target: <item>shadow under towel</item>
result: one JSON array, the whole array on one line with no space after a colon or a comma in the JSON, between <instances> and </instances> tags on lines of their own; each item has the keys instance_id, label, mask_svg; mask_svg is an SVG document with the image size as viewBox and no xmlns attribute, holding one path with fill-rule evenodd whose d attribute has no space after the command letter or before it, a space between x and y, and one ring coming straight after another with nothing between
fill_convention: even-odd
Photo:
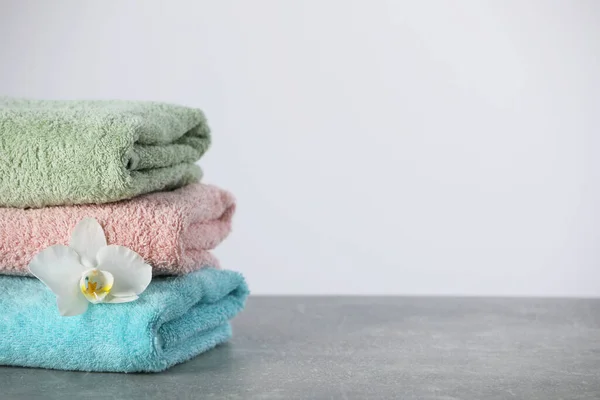
<instances>
[{"instance_id":1,"label":"shadow under towel","mask_svg":"<svg viewBox=\"0 0 600 400\"><path fill-rule=\"evenodd\" d=\"M103 203L125 199L149 192L174 189L199 180L203 174L195 163L208 149L210 142L209 129L204 115L200 110L176 105L152 102L120 101L59 101L0 98L0 206L17 207L41 207L50 205Z\"/></svg>"},{"instance_id":2,"label":"shadow under towel","mask_svg":"<svg viewBox=\"0 0 600 400\"><path fill-rule=\"evenodd\" d=\"M0 322L0 365L7 365L69 370L117 372L158 372L190 359L228 340L232 334L229 321L243 309L249 291L242 276L236 272L209 268L184 276L159 278L153 281L137 300L130 303L90 305L86 313L73 317L61 317L58 311L54 294L40 281L34 278L0 276Z\"/></svg>"}]
</instances>

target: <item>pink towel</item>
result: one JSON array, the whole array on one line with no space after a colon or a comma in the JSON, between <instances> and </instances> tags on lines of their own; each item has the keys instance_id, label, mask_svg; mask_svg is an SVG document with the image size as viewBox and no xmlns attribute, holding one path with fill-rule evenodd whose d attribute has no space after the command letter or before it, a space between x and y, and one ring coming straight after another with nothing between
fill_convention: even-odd
<instances>
[{"instance_id":1,"label":"pink towel","mask_svg":"<svg viewBox=\"0 0 600 400\"><path fill-rule=\"evenodd\" d=\"M218 267L218 261L209 251L222 242L231 230L231 221L235 208L235 200L231 194L214 186L197 183L169 192L157 192L119 202L96 205L60 206L35 209L0 208L0 274L28 275L27 265L35 254L46 247L56 244L68 244L72 229L83 217L92 217L98 220L104 229L108 243L125 246L140 254L153 268L154 275L173 274L184 274L205 266Z\"/></svg>"}]
</instances>

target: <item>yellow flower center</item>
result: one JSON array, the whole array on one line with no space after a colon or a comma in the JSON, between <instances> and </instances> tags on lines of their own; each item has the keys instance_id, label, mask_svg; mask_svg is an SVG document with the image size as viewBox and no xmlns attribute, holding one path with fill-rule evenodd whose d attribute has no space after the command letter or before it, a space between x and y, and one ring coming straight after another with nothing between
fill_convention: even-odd
<instances>
[{"instance_id":1,"label":"yellow flower center","mask_svg":"<svg viewBox=\"0 0 600 400\"><path fill-rule=\"evenodd\" d=\"M96 269L91 269L84 273L80 281L80 289L87 300L93 303L98 303L103 301L112 288L113 283L113 279L110 273Z\"/></svg>"}]
</instances>

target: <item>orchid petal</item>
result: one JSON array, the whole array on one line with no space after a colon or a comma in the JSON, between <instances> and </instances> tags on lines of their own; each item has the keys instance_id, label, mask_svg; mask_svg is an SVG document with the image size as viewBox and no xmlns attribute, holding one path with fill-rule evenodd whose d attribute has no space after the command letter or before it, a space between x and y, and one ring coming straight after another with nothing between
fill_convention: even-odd
<instances>
[{"instance_id":1,"label":"orchid petal","mask_svg":"<svg viewBox=\"0 0 600 400\"><path fill-rule=\"evenodd\" d=\"M81 264L79 255L72 249L63 245L55 245L47 248L36 255L30 262L28 267L31 273L44 283L53 292L57 295L57 304L61 315L68 316L78 315L86 311L87 307L87 302L79 290L78 285L81 274L85 269Z\"/></svg>"},{"instance_id":2,"label":"orchid petal","mask_svg":"<svg viewBox=\"0 0 600 400\"><path fill-rule=\"evenodd\" d=\"M74 316L82 314L87 310L89 303L83 295L79 290L74 290L72 294L68 295L61 295L57 297L57 304L59 312L62 316Z\"/></svg>"},{"instance_id":3,"label":"orchid petal","mask_svg":"<svg viewBox=\"0 0 600 400\"><path fill-rule=\"evenodd\" d=\"M122 303L134 301L140 298L136 295L132 295L134 296L124 296L120 297L114 296L108 296L104 301L104 303Z\"/></svg>"},{"instance_id":4,"label":"orchid petal","mask_svg":"<svg viewBox=\"0 0 600 400\"><path fill-rule=\"evenodd\" d=\"M112 245L101 248L97 255L96 259L99 269L110 272L114 278L114 284L111 290L111 297L130 297L138 295L144 291L152 279L152 270L150 265L146 264L141 256L126 247L114 245Z\"/></svg>"},{"instance_id":5,"label":"orchid petal","mask_svg":"<svg viewBox=\"0 0 600 400\"><path fill-rule=\"evenodd\" d=\"M98 251L107 245L105 234L102 228L96 219L92 218L84 218L76 225L72 232L69 246L75 250L82 258L82 264L89 268L95 267L92 263L95 261Z\"/></svg>"},{"instance_id":6,"label":"orchid petal","mask_svg":"<svg viewBox=\"0 0 600 400\"><path fill-rule=\"evenodd\" d=\"M54 245L43 250L33 257L28 267L32 274L42 281L47 286L58 296L67 295L78 291L78 283L82 273L86 269L81 265L79 255L72 249L63 245Z\"/></svg>"}]
</instances>

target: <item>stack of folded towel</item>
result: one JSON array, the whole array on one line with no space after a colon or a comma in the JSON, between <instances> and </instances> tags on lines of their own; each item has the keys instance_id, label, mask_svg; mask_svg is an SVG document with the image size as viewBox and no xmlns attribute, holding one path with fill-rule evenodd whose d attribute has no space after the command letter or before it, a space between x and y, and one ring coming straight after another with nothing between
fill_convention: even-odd
<instances>
[{"instance_id":1,"label":"stack of folded towel","mask_svg":"<svg viewBox=\"0 0 600 400\"><path fill-rule=\"evenodd\" d=\"M87 371L156 372L187 360L231 338L230 319L243 309L248 290L240 273L220 269L217 259L210 253L230 232L235 203L231 194L215 186L199 183L202 173L195 163L210 146L209 130L203 113L196 109L160 103L116 101L33 101L0 98L0 281L0 365L9 365Z\"/></svg>"}]
</instances>

